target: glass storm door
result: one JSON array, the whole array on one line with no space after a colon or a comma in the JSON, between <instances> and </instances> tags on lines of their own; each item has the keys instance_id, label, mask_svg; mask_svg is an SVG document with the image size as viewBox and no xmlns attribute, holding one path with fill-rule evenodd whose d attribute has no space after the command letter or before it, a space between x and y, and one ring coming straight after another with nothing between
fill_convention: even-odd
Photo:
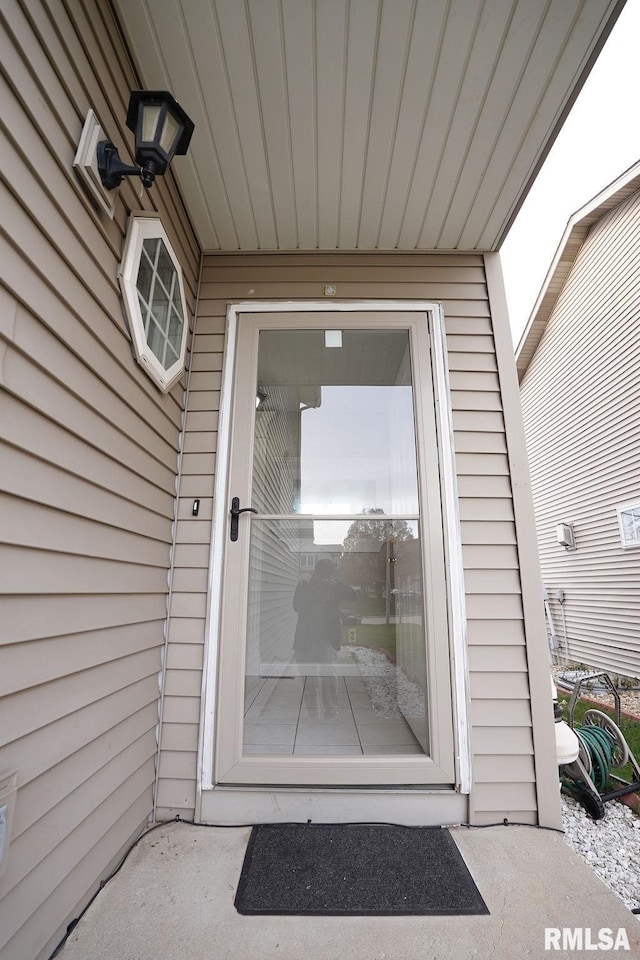
<instances>
[{"instance_id":1,"label":"glass storm door","mask_svg":"<svg viewBox=\"0 0 640 960\"><path fill-rule=\"evenodd\" d=\"M215 781L228 784L349 785L453 784L454 777L450 669L438 460L427 314L423 313L328 313L241 314L236 348L222 600Z\"/></svg>"}]
</instances>

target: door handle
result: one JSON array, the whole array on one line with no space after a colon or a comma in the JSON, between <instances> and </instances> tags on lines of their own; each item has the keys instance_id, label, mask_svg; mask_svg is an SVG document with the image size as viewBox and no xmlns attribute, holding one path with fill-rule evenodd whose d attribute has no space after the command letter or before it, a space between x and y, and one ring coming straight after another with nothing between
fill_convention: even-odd
<instances>
[{"instance_id":1,"label":"door handle","mask_svg":"<svg viewBox=\"0 0 640 960\"><path fill-rule=\"evenodd\" d=\"M240 501L238 497L233 497L231 504L231 509L230 513L231 517L230 534L230 540L233 542L237 541L238 537L238 519L241 513L247 512L258 513L258 511L251 507L240 508Z\"/></svg>"}]
</instances>

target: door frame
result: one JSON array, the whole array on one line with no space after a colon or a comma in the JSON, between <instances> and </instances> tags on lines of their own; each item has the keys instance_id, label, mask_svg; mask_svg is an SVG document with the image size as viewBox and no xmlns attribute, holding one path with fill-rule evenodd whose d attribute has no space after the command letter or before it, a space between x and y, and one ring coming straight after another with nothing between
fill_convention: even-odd
<instances>
[{"instance_id":1,"label":"door frame","mask_svg":"<svg viewBox=\"0 0 640 960\"><path fill-rule=\"evenodd\" d=\"M200 816L202 794L217 787L213 781L222 588L224 537L227 522L228 476L230 458L231 416L238 318L244 313L387 312L427 313L429 320L436 424L441 472L442 521L447 577L447 610L449 622L449 650L451 669L454 744L455 790L461 794L470 794L472 780L469 711L469 690L466 633L466 608L461 533L459 516L453 426L443 310L440 303L429 301L243 301L228 305L221 386L211 539L198 752L196 817Z\"/></svg>"}]
</instances>

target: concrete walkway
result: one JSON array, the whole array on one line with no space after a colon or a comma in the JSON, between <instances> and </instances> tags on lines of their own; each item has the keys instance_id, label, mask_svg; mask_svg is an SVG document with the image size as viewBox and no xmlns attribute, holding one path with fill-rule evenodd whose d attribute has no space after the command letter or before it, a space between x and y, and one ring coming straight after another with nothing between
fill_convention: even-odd
<instances>
[{"instance_id":1,"label":"concrete walkway","mask_svg":"<svg viewBox=\"0 0 640 960\"><path fill-rule=\"evenodd\" d=\"M451 831L490 911L490 916L428 917L248 917L237 914L233 902L250 830L246 828L205 828L176 823L146 833L119 873L106 885L72 933L58 960L468 960L510 960L551 958L640 957L640 923L568 847L561 834L525 827L457 828ZM591 928L591 943L598 944L600 928L612 929L614 942L620 928L625 929L630 949L606 950L583 949L545 950L545 928Z\"/></svg>"}]
</instances>

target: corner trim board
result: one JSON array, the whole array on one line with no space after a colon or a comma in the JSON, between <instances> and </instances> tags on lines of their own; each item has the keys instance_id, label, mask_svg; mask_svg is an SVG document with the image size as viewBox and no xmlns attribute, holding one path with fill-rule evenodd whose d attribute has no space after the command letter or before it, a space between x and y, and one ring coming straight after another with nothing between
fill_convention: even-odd
<instances>
[{"instance_id":1,"label":"corner trim board","mask_svg":"<svg viewBox=\"0 0 640 960\"><path fill-rule=\"evenodd\" d=\"M520 398L500 256L496 253L484 254L488 295L491 314L507 444L507 454L511 481L522 597L536 779L535 785L539 826L562 828L550 683L550 672L542 596L542 588L533 503Z\"/></svg>"}]
</instances>

